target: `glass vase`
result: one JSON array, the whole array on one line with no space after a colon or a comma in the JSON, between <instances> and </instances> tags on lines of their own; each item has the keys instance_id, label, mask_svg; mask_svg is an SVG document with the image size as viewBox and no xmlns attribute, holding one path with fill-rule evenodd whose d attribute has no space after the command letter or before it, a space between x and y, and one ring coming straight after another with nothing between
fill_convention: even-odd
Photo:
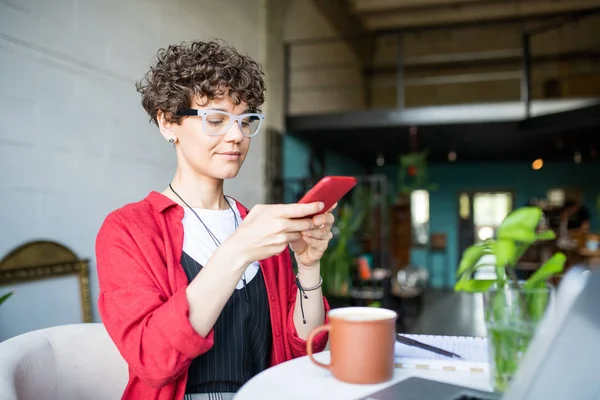
<instances>
[{"instance_id":1,"label":"glass vase","mask_svg":"<svg viewBox=\"0 0 600 400\"><path fill-rule=\"evenodd\" d=\"M506 391L526 352L530 343L538 328L541 321L547 313L551 312L553 301L553 288L549 285L534 289L526 288L521 284L488 290L490 291L484 293L484 310L489 343L491 374L492 384L495 391L502 392Z\"/></svg>"}]
</instances>

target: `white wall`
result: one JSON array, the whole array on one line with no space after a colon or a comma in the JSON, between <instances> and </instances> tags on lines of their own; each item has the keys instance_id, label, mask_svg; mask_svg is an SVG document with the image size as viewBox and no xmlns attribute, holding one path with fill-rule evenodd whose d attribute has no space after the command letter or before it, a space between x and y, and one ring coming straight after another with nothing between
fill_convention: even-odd
<instances>
[{"instance_id":1,"label":"white wall","mask_svg":"<svg viewBox=\"0 0 600 400\"><path fill-rule=\"evenodd\" d=\"M107 213L123 204L143 198L150 190L163 190L173 175L175 163L172 147L164 141L143 111L134 84L146 71L158 48L185 40L219 37L260 60L260 0L204 0L200 1L118 0L8 0L0 2L0 180L0 257L18 245L36 239L55 240L73 249L79 256L92 259L90 275L94 313L96 321L97 280L94 259L94 244L97 231ZM0 309L0 340L28 330L58 323L67 323L77 317L72 297L63 293L77 289L69 279L53 284L24 285ZM227 186L227 192L250 206L263 200L263 180L264 147L260 135L252 143L250 155L239 177ZM0 286L0 294L9 288Z\"/></svg>"}]
</instances>

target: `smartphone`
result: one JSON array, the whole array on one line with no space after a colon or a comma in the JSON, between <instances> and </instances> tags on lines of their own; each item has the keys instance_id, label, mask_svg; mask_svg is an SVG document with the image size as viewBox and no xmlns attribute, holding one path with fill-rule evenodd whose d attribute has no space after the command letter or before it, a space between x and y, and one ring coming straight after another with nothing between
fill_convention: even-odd
<instances>
[{"instance_id":1,"label":"smartphone","mask_svg":"<svg viewBox=\"0 0 600 400\"><path fill-rule=\"evenodd\" d=\"M299 203L308 203L320 201L324 203L323 213L328 211L335 203L342 199L344 195L348 193L357 183L357 179L350 176L327 176L323 178L303 196Z\"/></svg>"}]
</instances>

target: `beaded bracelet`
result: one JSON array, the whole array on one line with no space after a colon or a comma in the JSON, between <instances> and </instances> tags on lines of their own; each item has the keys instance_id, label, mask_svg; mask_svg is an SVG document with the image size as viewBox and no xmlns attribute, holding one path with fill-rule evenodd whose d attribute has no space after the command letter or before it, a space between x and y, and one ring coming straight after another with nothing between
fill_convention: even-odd
<instances>
[{"instance_id":1,"label":"beaded bracelet","mask_svg":"<svg viewBox=\"0 0 600 400\"><path fill-rule=\"evenodd\" d=\"M303 303L302 299L308 299L308 297L305 292L308 291L313 291L321 287L323 282L322 277L319 277L319 283L313 287L305 288L301 285L300 281L298 276L296 276L295 281L296 285L298 288L300 292L300 302L302 318L303 324L306 324L306 321L303 308Z\"/></svg>"}]
</instances>

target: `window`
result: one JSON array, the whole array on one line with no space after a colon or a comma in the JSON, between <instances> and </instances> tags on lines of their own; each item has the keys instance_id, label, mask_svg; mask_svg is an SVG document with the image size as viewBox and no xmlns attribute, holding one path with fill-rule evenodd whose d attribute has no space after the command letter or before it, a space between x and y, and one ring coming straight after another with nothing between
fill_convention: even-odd
<instances>
[{"instance_id":1,"label":"window","mask_svg":"<svg viewBox=\"0 0 600 400\"><path fill-rule=\"evenodd\" d=\"M480 192L473 195L473 217L475 241L483 241L487 239L495 237L497 229L512 209L512 194L508 192ZM475 279L496 279L496 274L493 265L495 265L495 255L484 255L479 261L475 275Z\"/></svg>"},{"instance_id":2,"label":"window","mask_svg":"<svg viewBox=\"0 0 600 400\"><path fill-rule=\"evenodd\" d=\"M504 219L512 209L512 197L510 193L504 192L499 193L476 193L473 199L475 235L475 239L481 241L495 237L495 232Z\"/></svg>"},{"instance_id":3,"label":"window","mask_svg":"<svg viewBox=\"0 0 600 400\"><path fill-rule=\"evenodd\" d=\"M465 220L470 218L470 199L468 194L466 193L462 193L459 198L459 215L461 219L465 219Z\"/></svg>"},{"instance_id":4,"label":"window","mask_svg":"<svg viewBox=\"0 0 600 400\"><path fill-rule=\"evenodd\" d=\"M429 230L429 194L427 190L416 190L411 193L411 222L413 245L422 246L428 244Z\"/></svg>"}]
</instances>

